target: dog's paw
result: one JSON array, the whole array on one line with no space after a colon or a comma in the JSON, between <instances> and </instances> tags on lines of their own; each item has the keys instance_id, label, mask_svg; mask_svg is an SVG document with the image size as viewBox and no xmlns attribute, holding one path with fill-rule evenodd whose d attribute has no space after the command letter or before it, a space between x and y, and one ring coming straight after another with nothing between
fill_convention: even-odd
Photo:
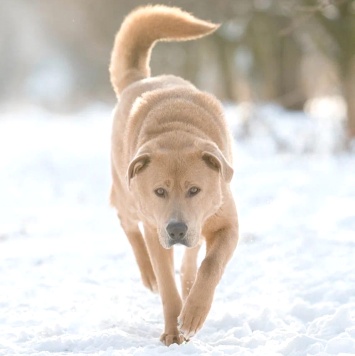
<instances>
[{"instance_id":1,"label":"dog's paw","mask_svg":"<svg viewBox=\"0 0 355 356\"><path fill-rule=\"evenodd\" d=\"M211 304L202 302L194 302L191 298L187 298L186 302L178 318L178 324L179 330L186 340L190 339L193 336L201 329L207 317Z\"/></svg>"},{"instance_id":2,"label":"dog's paw","mask_svg":"<svg viewBox=\"0 0 355 356\"><path fill-rule=\"evenodd\" d=\"M163 333L160 338L160 341L166 345L166 346L170 346L172 344L181 344L185 341L186 341L181 333L177 332L175 333L170 334L166 333Z\"/></svg>"},{"instance_id":3,"label":"dog's paw","mask_svg":"<svg viewBox=\"0 0 355 356\"><path fill-rule=\"evenodd\" d=\"M158 286L155 274L152 268L150 268L152 267L148 268L144 271L141 271L141 275L142 281L145 287L146 287L154 293L158 293Z\"/></svg>"}]
</instances>

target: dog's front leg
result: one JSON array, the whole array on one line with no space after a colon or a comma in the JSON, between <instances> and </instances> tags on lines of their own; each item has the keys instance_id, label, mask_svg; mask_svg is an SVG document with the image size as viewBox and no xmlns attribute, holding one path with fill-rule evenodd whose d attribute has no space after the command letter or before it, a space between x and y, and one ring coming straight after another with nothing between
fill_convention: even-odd
<instances>
[{"instance_id":1,"label":"dog's front leg","mask_svg":"<svg viewBox=\"0 0 355 356\"><path fill-rule=\"evenodd\" d=\"M181 268L181 281L182 293L183 301L185 301L195 281L197 273L197 260L199 249L200 251L201 244L199 244L195 247L186 249L184 255Z\"/></svg>"},{"instance_id":2,"label":"dog's front leg","mask_svg":"<svg viewBox=\"0 0 355 356\"><path fill-rule=\"evenodd\" d=\"M220 230L206 236L206 256L201 265L197 274L196 280L186 300L178 319L179 323L179 329L186 339L192 337L202 326L207 316L212 304L215 289L222 276L225 267L237 245L238 235L238 231L237 227L228 227Z\"/></svg>"},{"instance_id":3,"label":"dog's front leg","mask_svg":"<svg viewBox=\"0 0 355 356\"><path fill-rule=\"evenodd\" d=\"M160 244L156 230L145 225L144 229L146 241L153 267L157 280L159 293L161 297L163 307L165 323L165 328L163 333L161 336L161 341L168 346L174 343L180 344L185 340L179 331L177 325L177 319L180 313L182 305L181 298L177 289L175 279L173 249L168 250L163 248Z\"/></svg>"}]
</instances>

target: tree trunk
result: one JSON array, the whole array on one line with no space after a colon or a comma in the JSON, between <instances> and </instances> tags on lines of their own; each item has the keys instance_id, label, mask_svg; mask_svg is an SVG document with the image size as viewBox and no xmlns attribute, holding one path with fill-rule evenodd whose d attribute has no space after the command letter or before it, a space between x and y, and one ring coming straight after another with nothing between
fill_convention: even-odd
<instances>
[{"instance_id":1,"label":"tree trunk","mask_svg":"<svg viewBox=\"0 0 355 356\"><path fill-rule=\"evenodd\" d=\"M355 139L355 56L353 56L349 61L347 68L347 72L344 79L344 96L347 106L347 127L348 135L349 139Z\"/></svg>"}]
</instances>

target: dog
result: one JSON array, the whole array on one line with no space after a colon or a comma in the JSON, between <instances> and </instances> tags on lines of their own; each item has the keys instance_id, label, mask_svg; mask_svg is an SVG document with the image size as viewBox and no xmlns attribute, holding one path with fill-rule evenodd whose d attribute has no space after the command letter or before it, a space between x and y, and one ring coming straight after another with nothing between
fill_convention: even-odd
<instances>
[{"instance_id":1,"label":"dog","mask_svg":"<svg viewBox=\"0 0 355 356\"><path fill-rule=\"evenodd\" d=\"M226 125L221 104L214 96L200 91L188 81L173 75L151 77L149 64L152 48L157 41L178 41L195 39L214 32L219 26L196 18L192 15L178 8L159 5L150 5L134 10L125 18L116 36L110 62L110 79L118 100L113 116L111 161L112 165L112 176L111 203L116 210L123 229L132 247L144 285L154 292L159 292L163 307L165 327L160 340L168 346L174 343L180 344L190 339L203 325L211 307L215 289L221 278L227 263L231 258L238 242L238 223L236 207L229 187L233 175L231 137ZM181 297L175 282L173 246L177 244L186 246L181 267ZM197 256L203 240L206 245L206 256L197 268Z\"/></svg>"}]
</instances>

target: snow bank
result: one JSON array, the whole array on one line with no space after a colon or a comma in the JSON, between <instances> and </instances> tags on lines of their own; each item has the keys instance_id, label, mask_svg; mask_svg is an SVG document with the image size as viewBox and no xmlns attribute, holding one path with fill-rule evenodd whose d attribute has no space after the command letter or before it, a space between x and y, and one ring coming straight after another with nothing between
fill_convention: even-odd
<instances>
[{"instance_id":1,"label":"snow bank","mask_svg":"<svg viewBox=\"0 0 355 356\"><path fill-rule=\"evenodd\" d=\"M108 205L110 177L109 168L110 111L98 106L74 117L52 116L34 107L3 114L0 123L0 355L159 355L163 354L176 355L355 355L355 280L354 267L355 245L355 156L299 153L307 140L308 122L300 113L295 137L294 121L286 119L282 126L296 150L277 150L267 134L252 128L260 140L236 142L235 173L232 185L239 209L241 232L240 244L216 292L213 306L203 329L188 344L166 348L158 340L164 323L159 298L142 287L132 253L113 212ZM236 125L235 116L239 109L228 107L227 113L232 125ZM270 116L282 117L282 110L275 108L269 112ZM179 247L176 255L182 255Z\"/></svg>"}]
</instances>

